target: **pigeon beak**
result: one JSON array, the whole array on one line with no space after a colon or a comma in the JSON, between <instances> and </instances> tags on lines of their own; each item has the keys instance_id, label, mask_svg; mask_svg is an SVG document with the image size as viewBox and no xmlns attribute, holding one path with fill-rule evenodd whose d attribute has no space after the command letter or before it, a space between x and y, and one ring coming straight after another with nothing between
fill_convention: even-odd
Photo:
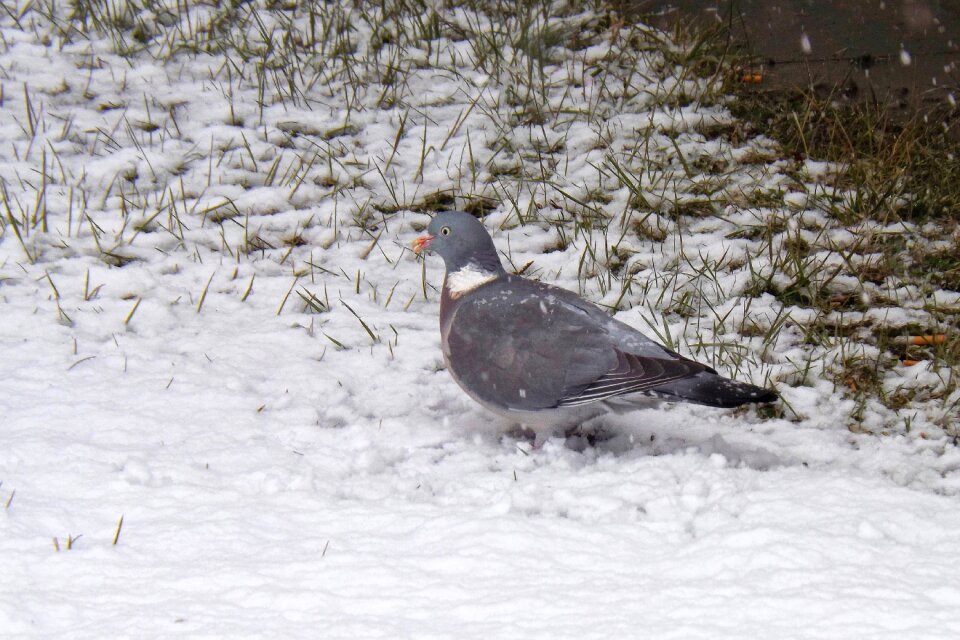
<instances>
[{"instance_id":1,"label":"pigeon beak","mask_svg":"<svg viewBox=\"0 0 960 640\"><path fill-rule=\"evenodd\" d=\"M427 234L415 239L412 244L414 252L418 255L428 248L432 240L436 237L431 235Z\"/></svg>"}]
</instances>

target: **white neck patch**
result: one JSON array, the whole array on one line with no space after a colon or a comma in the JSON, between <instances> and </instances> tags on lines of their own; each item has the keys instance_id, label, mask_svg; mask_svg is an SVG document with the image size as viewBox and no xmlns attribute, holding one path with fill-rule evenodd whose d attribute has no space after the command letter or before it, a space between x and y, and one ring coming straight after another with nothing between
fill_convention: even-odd
<instances>
[{"instance_id":1,"label":"white neck patch","mask_svg":"<svg viewBox=\"0 0 960 640\"><path fill-rule=\"evenodd\" d=\"M464 294L475 289L480 286L497 278L498 273L482 270L473 264L468 264L467 266L446 275L445 285L451 297L458 298Z\"/></svg>"}]
</instances>

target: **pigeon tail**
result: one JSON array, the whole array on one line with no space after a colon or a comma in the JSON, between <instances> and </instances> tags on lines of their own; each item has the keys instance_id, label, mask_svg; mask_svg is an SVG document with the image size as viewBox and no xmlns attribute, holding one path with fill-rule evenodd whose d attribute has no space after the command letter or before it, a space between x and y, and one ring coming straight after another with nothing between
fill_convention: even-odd
<instances>
[{"instance_id":1,"label":"pigeon tail","mask_svg":"<svg viewBox=\"0 0 960 640\"><path fill-rule=\"evenodd\" d=\"M667 400L683 401L721 408L732 408L751 403L767 403L776 401L779 397L776 392L754 385L733 380L712 373L704 372L695 376L653 388L652 393Z\"/></svg>"}]
</instances>

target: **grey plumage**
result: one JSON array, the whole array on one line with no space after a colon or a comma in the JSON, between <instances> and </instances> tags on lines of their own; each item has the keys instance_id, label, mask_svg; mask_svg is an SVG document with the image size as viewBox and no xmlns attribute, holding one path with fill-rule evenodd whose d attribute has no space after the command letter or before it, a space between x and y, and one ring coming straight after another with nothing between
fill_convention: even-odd
<instances>
[{"instance_id":1,"label":"grey plumage","mask_svg":"<svg viewBox=\"0 0 960 640\"><path fill-rule=\"evenodd\" d=\"M443 354L451 375L469 395L492 411L531 426L564 426L603 412L614 401L634 401L652 398L691 402L720 407L732 407L751 402L769 402L778 398L773 391L721 377L712 368L683 357L652 340L569 291L504 272L491 238L479 221L464 212L443 212L433 218L425 235L415 241L415 249L435 252L445 260L446 274L441 298L440 319Z\"/></svg>"}]
</instances>

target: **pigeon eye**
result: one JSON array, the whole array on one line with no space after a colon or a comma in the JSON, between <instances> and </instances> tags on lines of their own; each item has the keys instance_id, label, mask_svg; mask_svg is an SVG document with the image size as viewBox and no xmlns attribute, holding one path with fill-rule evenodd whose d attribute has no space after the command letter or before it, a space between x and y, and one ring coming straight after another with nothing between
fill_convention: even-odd
<instances>
[{"instance_id":1,"label":"pigeon eye","mask_svg":"<svg viewBox=\"0 0 960 640\"><path fill-rule=\"evenodd\" d=\"M450 235L451 231L450 227L446 226L441 228L440 233L445 236Z\"/></svg>"}]
</instances>

